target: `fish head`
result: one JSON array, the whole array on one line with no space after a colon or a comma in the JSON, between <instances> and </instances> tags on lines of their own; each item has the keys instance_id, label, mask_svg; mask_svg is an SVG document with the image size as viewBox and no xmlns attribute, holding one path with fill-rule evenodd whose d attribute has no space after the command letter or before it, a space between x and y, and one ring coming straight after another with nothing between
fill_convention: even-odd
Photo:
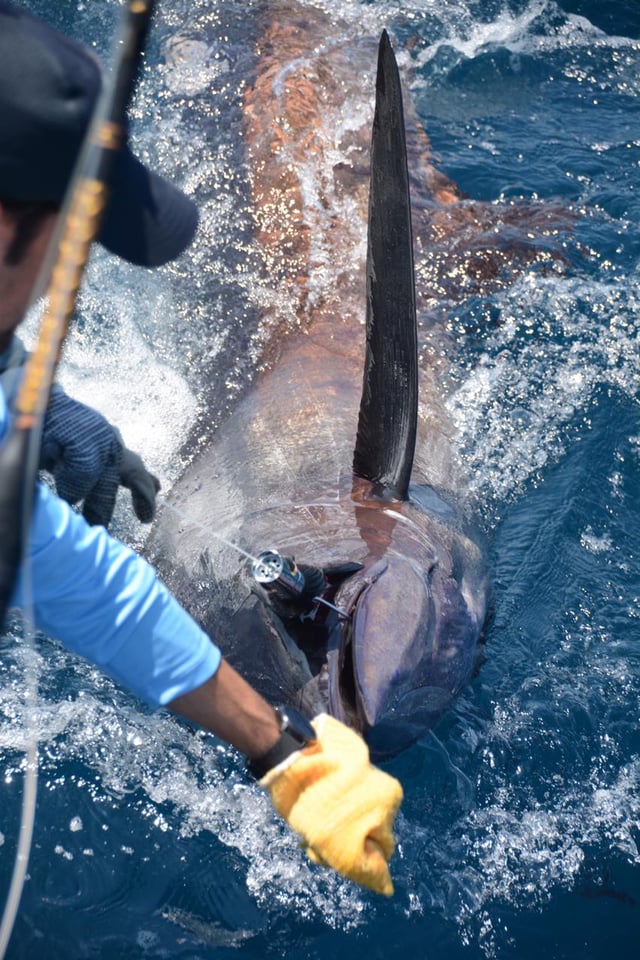
<instances>
[{"instance_id":1,"label":"fish head","mask_svg":"<svg viewBox=\"0 0 640 960\"><path fill-rule=\"evenodd\" d=\"M339 511L340 521L333 519L331 540L315 539L315 553L298 553L295 564L314 584L304 609L282 595L258 592L259 619L252 622L253 659L259 650L276 649L286 661L263 672L287 685L289 698L295 693L294 703L308 712L325 710L363 735L375 756L393 755L406 748L434 726L472 676L478 659L478 644L486 610L486 577L483 552L476 542L456 527L442 505L438 516L434 512L435 498L417 497L408 502L391 502L377 495L373 485L359 482L359 489ZM351 562L337 560L348 555Z\"/></svg>"},{"instance_id":2,"label":"fish head","mask_svg":"<svg viewBox=\"0 0 640 960\"><path fill-rule=\"evenodd\" d=\"M375 756L391 755L407 747L434 726L471 677L477 657L477 645L485 610L469 603L463 578L453 564L443 564L437 556L424 566L414 558L389 551L384 557L373 560L343 583L335 594L335 604L344 616L335 625L328 646L328 696L330 712L362 733Z\"/></svg>"}]
</instances>

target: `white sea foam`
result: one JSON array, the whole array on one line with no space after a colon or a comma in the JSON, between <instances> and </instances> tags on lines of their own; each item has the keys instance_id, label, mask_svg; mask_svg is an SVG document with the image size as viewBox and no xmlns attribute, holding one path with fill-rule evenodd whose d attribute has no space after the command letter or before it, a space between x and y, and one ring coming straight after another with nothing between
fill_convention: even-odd
<instances>
[{"instance_id":1,"label":"white sea foam","mask_svg":"<svg viewBox=\"0 0 640 960\"><path fill-rule=\"evenodd\" d=\"M565 449L566 430L578 413L586 410L598 387L613 387L633 398L640 387L640 330L637 323L640 290L635 283L624 285L578 279L527 275L497 299L501 316L461 386L450 399L450 409L457 422L477 494L508 499L545 465L555 460Z\"/></svg>"}]
</instances>

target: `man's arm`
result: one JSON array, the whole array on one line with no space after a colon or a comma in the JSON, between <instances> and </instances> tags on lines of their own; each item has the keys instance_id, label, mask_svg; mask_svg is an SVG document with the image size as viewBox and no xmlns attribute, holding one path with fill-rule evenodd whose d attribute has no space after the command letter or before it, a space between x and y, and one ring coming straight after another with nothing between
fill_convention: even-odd
<instances>
[{"instance_id":1,"label":"man's arm","mask_svg":"<svg viewBox=\"0 0 640 960\"><path fill-rule=\"evenodd\" d=\"M400 784L392 777L371 765L367 746L357 734L332 717L321 715L312 722L317 739L301 749L296 749L265 773L260 782L269 792L274 806L299 836L311 860L331 867L351 879L382 894L391 895L394 891L387 863L394 852L393 821L403 796ZM176 698L168 704L169 708L230 743L252 760L264 757L280 738L280 723L274 710L236 672L226 661L222 660L216 673L198 688Z\"/></svg>"},{"instance_id":2,"label":"man's arm","mask_svg":"<svg viewBox=\"0 0 640 960\"><path fill-rule=\"evenodd\" d=\"M223 660L218 649L156 577L151 567L131 550L109 536L103 527L92 527L44 487L37 491L30 542L36 625L94 663L152 705L165 705L239 749L252 761L258 761L260 782L269 792L276 809L300 837L311 859L332 867L357 882L389 896L393 889L387 865L394 848L392 824L403 794L399 782L371 765L367 746L359 735L326 714L312 720L312 736L292 740L273 708ZM14 598L20 606L21 583L19 578ZM271 750L277 742L276 760Z\"/></svg>"}]
</instances>

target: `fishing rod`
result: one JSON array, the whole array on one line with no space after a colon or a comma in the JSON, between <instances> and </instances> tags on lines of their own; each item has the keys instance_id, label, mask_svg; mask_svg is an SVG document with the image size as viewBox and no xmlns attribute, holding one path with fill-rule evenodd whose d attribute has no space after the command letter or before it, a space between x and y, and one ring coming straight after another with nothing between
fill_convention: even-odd
<instances>
[{"instance_id":1,"label":"fishing rod","mask_svg":"<svg viewBox=\"0 0 640 960\"><path fill-rule=\"evenodd\" d=\"M0 631L3 626L21 562L26 555L35 495L43 420L65 338L68 331L92 243L97 237L109 197L111 176L118 153L126 141L126 113L134 90L155 0L125 0L115 44L110 75L97 101L56 227L47 251L36 290L48 285L47 300L35 347L28 359L13 409L12 423L7 437L0 450ZM10 939L22 894L33 834L37 785L37 736L27 731L25 778L18 844L12 876L0 927L0 960L4 957ZM27 686L26 704L34 702L37 695L37 676ZM25 607L32 606L30 578L25 576Z\"/></svg>"}]
</instances>

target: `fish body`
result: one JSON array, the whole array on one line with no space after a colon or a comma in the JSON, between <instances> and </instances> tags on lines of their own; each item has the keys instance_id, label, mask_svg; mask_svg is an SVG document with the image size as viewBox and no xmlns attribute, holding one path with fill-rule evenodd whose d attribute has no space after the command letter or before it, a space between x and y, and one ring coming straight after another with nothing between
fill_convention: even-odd
<instances>
[{"instance_id":1,"label":"fish body","mask_svg":"<svg viewBox=\"0 0 640 960\"><path fill-rule=\"evenodd\" d=\"M256 231L275 296L264 307L272 316L263 370L205 449L198 453L174 487L149 541L149 553L164 579L219 646L231 663L273 703L292 703L310 715L326 710L364 734L376 756L392 755L415 741L435 724L474 674L490 588L483 543L471 523L441 380L442 306L474 277L468 244L461 255L460 232L476 226L475 237L489 229L495 256L475 257L477 285L500 274L503 252L490 221L502 215L466 205L455 185L432 167L426 138L410 114L403 120L399 75L386 33L380 44L377 77L374 82L375 51L364 41L357 46L374 64L367 76L377 96L372 138L371 100L360 109L338 109L362 74L342 45L332 49L330 30L320 44L300 22L280 11L264 33L261 70L245 98L246 150L252 165ZM252 575L252 560L263 550L275 550L313 582L304 605L269 592ZM452 254L446 268L424 288L429 269L443 260L424 248L429 243ZM401 144L386 135L391 127L401 130ZM416 291L411 249L418 251ZM286 67L275 56L286 49Z\"/></svg>"}]
</instances>

